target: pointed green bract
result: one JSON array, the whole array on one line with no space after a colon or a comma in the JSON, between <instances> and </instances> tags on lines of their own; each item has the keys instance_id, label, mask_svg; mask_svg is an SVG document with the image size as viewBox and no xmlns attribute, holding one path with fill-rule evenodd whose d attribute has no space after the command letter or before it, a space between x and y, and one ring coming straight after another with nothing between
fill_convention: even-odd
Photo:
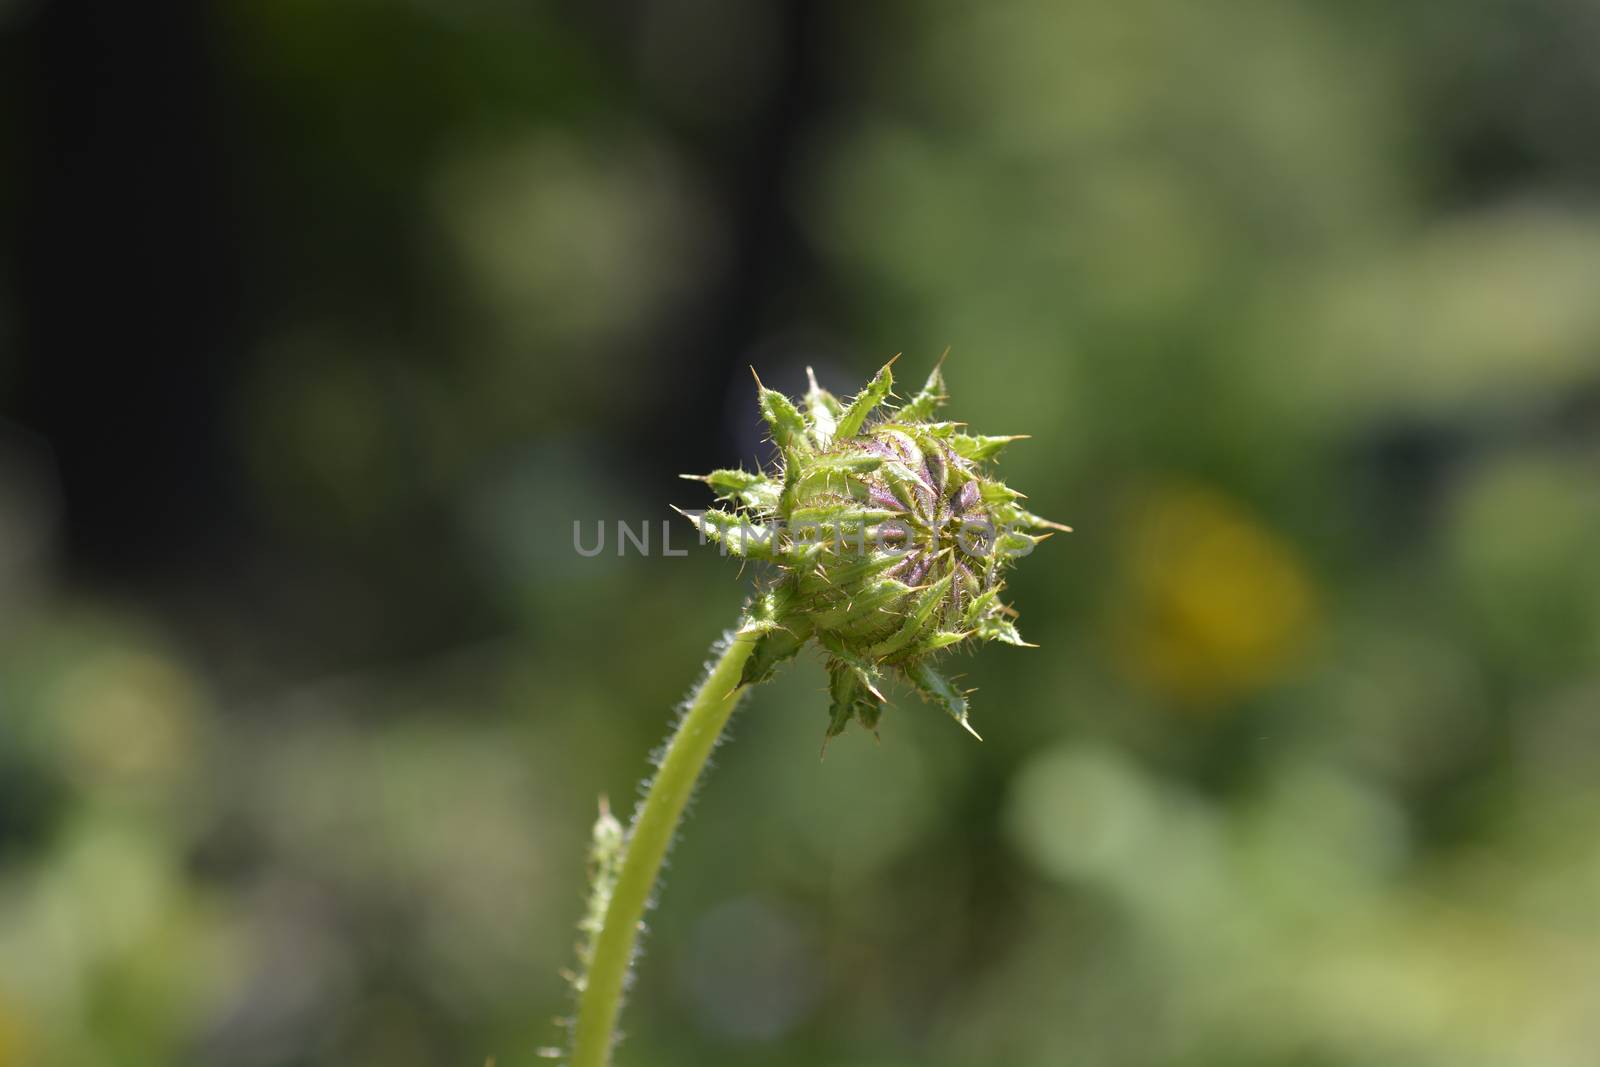
<instances>
[{"instance_id":1,"label":"pointed green bract","mask_svg":"<svg viewBox=\"0 0 1600 1067\"><path fill-rule=\"evenodd\" d=\"M945 388L940 366L936 365L922 388L898 413L898 418L907 421L919 421L929 419L945 401Z\"/></svg>"},{"instance_id":2,"label":"pointed green bract","mask_svg":"<svg viewBox=\"0 0 1600 1067\"><path fill-rule=\"evenodd\" d=\"M925 652L934 652L960 643L973 635L973 631L939 631L925 637L921 643Z\"/></svg>"},{"instance_id":3,"label":"pointed green bract","mask_svg":"<svg viewBox=\"0 0 1600 1067\"><path fill-rule=\"evenodd\" d=\"M1014 505L1017 500L1025 499L1022 494L998 481L980 481L980 493L984 502L988 504L997 506L1006 505Z\"/></svg>"},{"instance_id":4,"label":"pointed green bract","mask_svg":"<svg viewBox=\"0 0 1600 1067\"><path fill-rule=\"evenodd\" d=\"M755 647L746 663L739 685L752 685L769 679L780 665L797 655L811 635L811 626L802 620L789 620L786 626L772 629L756 639Z\"/></svg>"},{"instance_id":5,"label":"pointed green bract","mask_svg":"<svg viewBox=\"0 0 1600 1067\"><path fill-rule=\"evenodd\" d=\"M826 500L793 509L788 521L795 526L815 524L831 529L852 526L861 528L896 516L900 513L895 509L882 507L867 507L852 499Z\"/></svg>"},{"instance_id":6,"label":"pointed green bract","mask_svg":"<svg viewBox=\"0 0 1600 1067\"><path fill-rule=\"evenodd\" d=\"M756 523L747 517L711 510L690 518L708 540L719 544L727 554L750 559L774 559L780 547L780 540L776 529Z\"/></svg>"},{"instance_id":7,"label":"pointed green bract","mask_svg":"<svg viewBox=\"0 0 1600 1067\"><path fill-rule=\"evenodd\" d=\"M845 665L854 671L863 686L881 702L884 698L881 689L885 674L878 664L853 652L838 635L830 633L818 634L818 642L837 662Z\"/></svg>"},{"instance_id":8,"label":"pointed green bract","mask_svg":"<svg viewBox=\"0 0 1600 1067\"><path fill-rule=\"evenodd\" d=\"M928 662L922 661L912 666L908 672L908 676L913 684L925 698L939 705L967 731L978 737L968 720L968 704L966 696Z\"/></svg>"},{"instance_id":9,"label":"pointed green bract","mask_svg":"<svg viewBox=\"0 0 1600 1067\"><path fill-rule=\"evenodd\" d=\"M850 453L818 455L808 467L807 474L812 475L823 472L845 474L869 474L881 468L887 462L883 457L870 453L857 452Z\"/></svg>"},{"instance_id":10,"label":"pointed green bract","mask_svg":"<svg viewBox=\"0 0 1600 1067\"><path fill-rule=\"evenodd\" d=\"M740 469L722 469L703 476L683 475L687 479L704 481L717 495L720 499L732 501L749 508L762 509L774 507L778 501L781 486L764 474L747 472Z\"/></svg>"},{"instance_id":11,"label":"pointed green bract","mask_svg":"<svg viewBox=\"0 0 1600 1067\"><path fill-rule=\"evenodd\" d=\"M811 438L818 449L825 449L831 444L836 432L838 416L842 413L843 407L834 395L819 386L812 368L807 366L807 374L809 386L805 399Z\"/></svg>"},{"instance_id":12,"label":"pointed green bract","mask_svg":"<svg viewBox=\"0 0 1600 1067\"><path fill-rule=\"evenodd\" d=\"M966 696L938 672L933 662L950 650L978 641L1025 645L1000 597L1006 571L1060 526L1024 509L1025 496L992 476L988 466L1017 436L973 435L962 422L935 420L947 398L943 371L936 365L923 385L898 411L887 407L895 377L887 364L846 404L820 386L808 368L808 390L799 404L758 384L758 404L779 452L780 467L770 473L718 470L702 478L727 506L695 517L704 536L730 555L771 565L760 595L752 601L743 634L754 643L742 674L744 685L763 680L814 640L828 655L830 700L828 737L855 721L874 729L882 712L884 678L896 673L968 728Z\"/></svg>"},{"instance_id":13,"label":"pointed green bract","mask_svg":"<svg viewBox=\"0 0 1600 1067\"><path fill-rule=\"evenodd\" d=\"M807 427L806 420L795 406L784 394L759 386L758 399L761 413L768 426L773 441L782 451L807 444Z\"/></svg>"},{"instance_id":14,"label":"pointed green bract","mask_svg":"<svg viewBox=\"0 0 1600 1067\"><path fill-rule=\"evenodd\" d=\"M864 390L854 398L850 404L838 417L834 438L838 440L854 437L860 430L869 416L890 394L893 384L893 377L890 365L884 365Z\"/></svg>"},{"instance_id":15,"label":"pointed green bract","mask_svg":"<svg viewBox=\"0 0 1600 1067\"><path fill-rule=\"evenodd\" d=\"M853 674L846 669L836 668L830 672L829 687L830 704L829 711L829 722L824 736L830 739L843 733L855 715L855 695L857 682Z\"/></svg>"},{"instance_id":16,"label":"pointed green bract","mask_svg":"<svg viewBox=\"0 0 1600 1067\"><path fill-rule=\"evenodd\" d=\"M981 621L990 615L1004 610L998 601L999 587L992 587L978 595L969 603L963 616L963 626L970 629L978 627Z\"/></svg>"},{"instance_id":17,"label":"pointed green bract","mask_svg":"<svg viewBox=\"0 0 1600 1067\"><path fill-rule=\"evenodd\" d=\"M952 449L966 459L979 462L996 458L1003 449L1013 441L1025 439L1027 435L995 436L978 436L961 433L955 433L947 437Z\"/></svg>"},{"instance_id":18,"label":"pointed green bract","mask_svg":"<svg viewBox=\"0 0 1600 1067\"><path fill-rule=\"evenodd\" d=\"M879 469L886 462L882 457L865 453L817 456L815 462L807 465L807 470L795 483L794 493L800 497L830 492L865 497L864 486L860 479L849 476L869 474Z\"/></svg>"},{"instance_id":19,"label":"pointed green bract","mask_svg":"<svg viewBox=\"0 0 1600 1067\"><path fill-rule=\"evenodd\" d=\"M811 616L819 628L843 631L847 625L870 615L881 614L904 603L914 592L910 587L894 579L887 579L858 590L842 590L836 594L832 606L820 607Z\"/></svg>"},{"instance_id":20,"label":"pointed green bract","mask_svg":"<svg viewBox=\"0 0 1600 1067\"><path fill-rule=\"evenodd\" d=\"M981 621L976 630L977 634L985 639L1021 647L1034 647L1024 640L1013 623L1002 617L997 615L988 617Z\"/></svg>"},{"instance_id":21,"label":"pointed green bract","mask_svg":"<svg viewBox=\"0 0 1600 1067\"><path fill-rule=\"evenodd\" d=\"M869 657L880 660L887 660L911 647L945 599L949 591L954 576L952 572L920 592L912 610L898 631L890 637L871 646L867 651ZM932 649L920 648L923 653Z\"/></svg>"},{"instance_id":22,"label":"pointed green bract","mask_svg":"<svg viewBox=\"0 0 1600 1067\"><path fill-rule=\"evenodd\" d=\"M856 590L871 584L871 580L903 562L903 557L879 553L833 553L826 567L815 569L800 576L798 580L798 588L802 595L825 597L829 595L849 596Z\"/></svg>"},{"instance_id":23,"label":"pointed green bract","mask_svg":"<svg viewBox=\"0 0 1600 1067\"><path fill-rule=\"evenodd\" d=\"M875 730L882 709L882 699L871 688L859 670L845 663L835 662L830 668L830 693L829 723L826 733L827 738L839 736L853 719L860 721L868 730Z\"/></svg>"}]
</instances>

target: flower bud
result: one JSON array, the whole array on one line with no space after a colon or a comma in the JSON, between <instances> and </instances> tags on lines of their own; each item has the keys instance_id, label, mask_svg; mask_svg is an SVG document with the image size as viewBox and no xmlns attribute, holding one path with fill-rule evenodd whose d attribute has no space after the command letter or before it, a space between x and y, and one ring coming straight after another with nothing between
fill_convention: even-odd
<instances>
[{"instance_id":1,"label":"flower bud","mask_svg":"<svg viewBox=\"0 0 1600 1067\"><path fill-rule=\"evenodd\" d=\"M1012 620L1016 613L1000 600L1006 569L1059 526L1025 510L1022 495L993 477L989 467L1013 437L972 436L962 424L934 419L946 399L941 369L936 365L922 389L897 409L891 406L893 359L847 404L820 387L808 368L811 386L799 405L757 381L759 406L779 455L772 471L719 470L696 478L710 486L723 506L688 517L727 554L770 562L777 569L749 604L743 633L758 642L743 674L745 685L763 680L813 639L829 659L831 708L827 737L837 736L853 719L874 730L885 701L879 686L887 673L895 673L970 730L966 695L934 667L940 653L969 642L994 640L1025 646Z\"/></svg>"}]
</instances>

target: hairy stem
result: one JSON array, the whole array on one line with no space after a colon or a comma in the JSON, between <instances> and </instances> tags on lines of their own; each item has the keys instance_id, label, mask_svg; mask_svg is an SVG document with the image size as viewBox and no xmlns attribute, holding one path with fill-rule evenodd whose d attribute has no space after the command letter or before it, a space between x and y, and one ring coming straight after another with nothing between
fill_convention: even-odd
<instances>
[{"instance_id":1,"label":"hairy stem","mask_svg":"<svg viewBox=\"0 0 1600 1067\"><path fill-rule=\"evenodd\" d=\"M601 928L593 940L591 962L582 983L570 1067L609 1067L624 987L637 944L641 920L648 905L661 866L700 773L743 692L739 680L757 637L736 632L726 640L719 656L693 694L627 836L626 848Z\"/></svg>"}]
</instances>

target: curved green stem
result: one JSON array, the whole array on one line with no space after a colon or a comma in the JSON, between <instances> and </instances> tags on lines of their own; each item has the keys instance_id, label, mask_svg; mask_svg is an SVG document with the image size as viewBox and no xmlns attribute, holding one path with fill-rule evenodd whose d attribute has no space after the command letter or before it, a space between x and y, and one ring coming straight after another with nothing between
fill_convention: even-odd
<instances>
[{"instance_id":1,"label":"curved green stem","mask_svg":"<svg viewBox=\"0 0 1600 1067\"><path fill-rule=\"evenodd\" d=\"M739 681L757 636L735 633L694 693L632 825L602 927L593 940L591 963L582 985L570 1067L609 1067L626 977L635 952L641 922L662 863L698 777L744 690Z\"/></svg>"}]
</instances>

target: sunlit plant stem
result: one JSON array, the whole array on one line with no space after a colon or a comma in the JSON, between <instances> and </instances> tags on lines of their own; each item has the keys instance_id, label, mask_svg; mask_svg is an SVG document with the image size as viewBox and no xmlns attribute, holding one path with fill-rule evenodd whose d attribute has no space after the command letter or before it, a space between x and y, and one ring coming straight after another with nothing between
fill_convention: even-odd
<instances>
[{"instance_id":1,"label":"sunlit plant stem","mask_svg":"<svg viewBox=\"0 0 1600 1067\"><path fill-rule=\"evenodd\" d=\"M758 637L736 633L724 642L720 655L690 699L631 829L601 926L592 940L588 970L582 981L571 1062L572 1067L608 1067L624 990L637 945L641 922L664 859L700 773L746 688L739 681Z\"/></svg>"}]
</instances>

